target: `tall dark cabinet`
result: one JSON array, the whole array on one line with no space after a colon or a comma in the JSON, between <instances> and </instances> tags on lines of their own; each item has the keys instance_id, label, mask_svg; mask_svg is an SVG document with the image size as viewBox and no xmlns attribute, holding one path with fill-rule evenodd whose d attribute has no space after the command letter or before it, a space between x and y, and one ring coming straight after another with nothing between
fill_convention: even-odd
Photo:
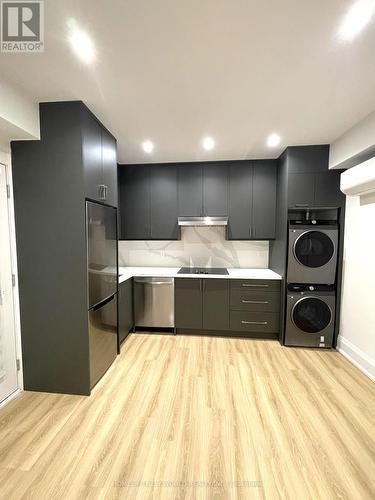
<instances>
[{"instance_id":1,"label":"tall dark cabinet","mask_svg":"<svg viewBox=\"0 0 375 500\"><path fill-rule=\"evenodd\" d=\"M90 375L88 329L87 272L85 205L86 198L117 207L117 185L116 140L81 101L72 102L42 103L40 107L41 141L12 141L12 158L20 298L24 385L27 390L75 394L90 394Z\"/></svg>"},{"instance_id":2,"label":"tall dark cabinet","mask_svg":"<svg viewBox=\"0 0 375 500\"><path fill-rule=\"evenodd\" d=\"M329 145L318 145L316 146L300 146L288 147L278 159L277 184L276 229L276 239L270 242L270 268L283 277L282 288L282 296L280 332L280 340L283 341L285 322L285 297L288 239L288 213L302 213L307 210L314 213L319 213L319 210L332 209L339 214L338 222L339 226L339 243L337 279L336 310L336 339L338 331L340 307L340 298L345 208L345 197L340 190L340 178L341 170L328 171Z\"/></svg>"}]
</instances>

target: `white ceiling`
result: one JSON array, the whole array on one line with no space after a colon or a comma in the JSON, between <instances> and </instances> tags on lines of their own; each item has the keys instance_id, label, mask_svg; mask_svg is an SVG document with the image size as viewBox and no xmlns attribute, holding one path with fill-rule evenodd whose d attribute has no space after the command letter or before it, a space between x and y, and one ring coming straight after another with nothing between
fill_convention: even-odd
<instances>
[{"instance_id":1,"label":"white ceiling","mask_svg":"<svg viewBox=\"0 0 375 500\"><path fill-rule=\"evenodd\" d=\"M37 101L82 99L114 134L118 140L119 163L127 163L276 157L286 145L329 143L375 108L375 22L371 23L353 42L344 44L336 38L338 25L354 0L63 0L46 0L46 41L44 54L0 54L0 76L23 88ZM76 59L67 43L66 20L73 17L91 34L97 49L97 61L88 67ZM266 138L270 132L279 132L283 143L276 149L267 149ZM207 135L214 137L218 145L212 152L203 152L200 141ZM141 144L144 139L151 139L156 145L151 157L142 151Z\"/></svg>"}]
</instances>

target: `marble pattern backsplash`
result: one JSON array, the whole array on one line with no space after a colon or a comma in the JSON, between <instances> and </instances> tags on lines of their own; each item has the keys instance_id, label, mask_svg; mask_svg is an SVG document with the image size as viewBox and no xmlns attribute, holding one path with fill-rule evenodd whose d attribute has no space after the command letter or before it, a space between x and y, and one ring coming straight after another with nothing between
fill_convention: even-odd
<instances>
[{"instance_id":1,"label":"marble pattern backsplash","mask_svg":"<svg viewBox=\"0 0 375 500\"><path fill-rule=\"evenodd\" d=\"M119 241L119 265L134 267L141 266L172 267L189 266L212 267L245 268L268 268L269 254L269 241L225 241L225 227L181 227L181 240L177 241Z\"/></svg>"}]
</instances>

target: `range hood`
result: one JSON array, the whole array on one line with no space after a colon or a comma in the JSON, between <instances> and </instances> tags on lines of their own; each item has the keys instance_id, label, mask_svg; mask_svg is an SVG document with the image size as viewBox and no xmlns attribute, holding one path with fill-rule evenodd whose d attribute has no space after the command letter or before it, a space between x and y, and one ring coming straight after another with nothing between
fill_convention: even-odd
<instances>
[{"instance_id":1,"label":"range hood","mask_svg":"<svg viewBox=\"0 0 375 500\"><path fill-rule=\"evenodd\" d=\"M200 217L193 217L178 217L178 225L181 226L228 226L228 217L220 216L212 217L208 216Z\"/></svg>"}]
</instances>

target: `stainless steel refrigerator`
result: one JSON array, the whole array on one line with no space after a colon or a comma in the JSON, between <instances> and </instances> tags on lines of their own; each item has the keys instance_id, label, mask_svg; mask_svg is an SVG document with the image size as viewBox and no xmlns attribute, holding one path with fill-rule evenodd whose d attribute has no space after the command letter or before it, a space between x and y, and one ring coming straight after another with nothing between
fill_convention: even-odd
<instances>
[{"instance_id":1,"label":"stainless steel refrigerator","mask_svg":"<svg viewBox=\"0 0 375 500\"><path fill-rule=\"evenodd\" d=\"M117 244L117 209L97 203L86 201L86 215L88 271L88 305L89 327L90 371L90 386L93 387L109 368L117 355L118 335L117 303L118 283Z\"/></svg>"}]
</instances>

